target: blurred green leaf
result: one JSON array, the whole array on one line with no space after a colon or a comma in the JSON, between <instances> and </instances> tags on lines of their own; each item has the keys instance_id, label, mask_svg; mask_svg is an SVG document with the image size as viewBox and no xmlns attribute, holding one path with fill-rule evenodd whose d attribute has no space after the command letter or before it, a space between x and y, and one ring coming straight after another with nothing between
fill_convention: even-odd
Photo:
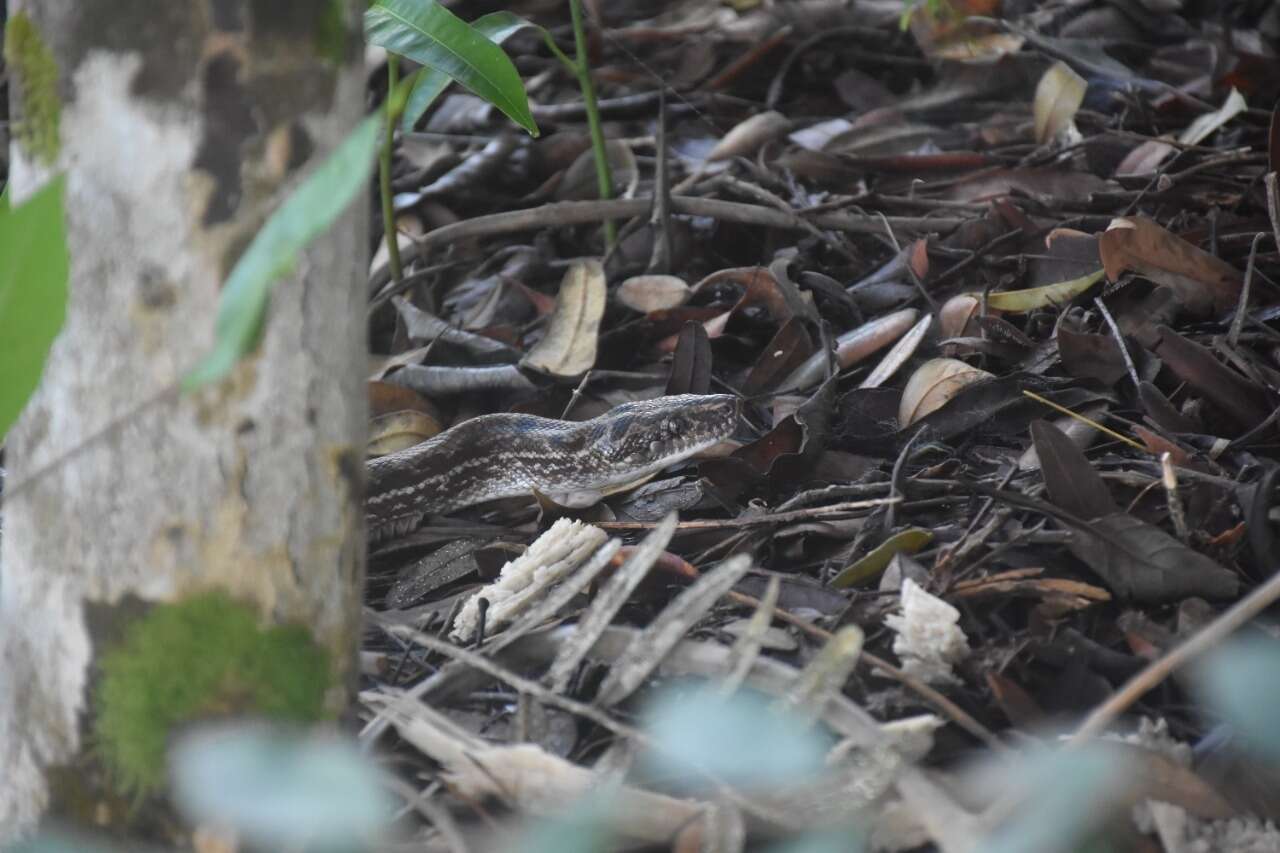
<instances>
[{"instance_id":1,"label":"blurred green leaf","mask_svg":"<svg viewBox=\"0 0 1280 853\"><path fill-rule=\"evenodd\" d=\"M539 131L530 111L524 86L514 66L503 50L434 0L379 0L364 14L365 32L368 41L441 72L491 103L532 135L537 136Z\"/></svg>"},{"instance_id":2,"label":"blurred green leaf","mask_svg":"<svg viewBox=\"0 0 1280 853\"><path fill-rule=\"evenodd\" d=\"M84 834L57 830L42 831L36 836L7 848L7 853L122 853L123 848L114 846L101 839L92 839ZM152 847L140 847L131 845L130 849L138 853L159 849Z\"/></svg>"},{"instance_id":3,"label":"blurred green leaf","mask_svg":"<svg viewBox=\"0 0 1280 853\"><path fill-rule=\"evenodd\" d=\"M612 849L611 815L614 809L616 790L611 786L606 786L575 802L566 814L556 817L537 820L512 849L525 853L592 853Z\"/></svg>"},{"instance_id":4,"label":"blurred green leaf","mask_svg":"<svg viewBox=\"0 0 1280 853\"><path fill-rule=\"evenodd\" d=\"M183 379L183 388L188 391L223 378L241 357L258 345L271 290L277 280L290 272L299 252L328 229L365 186L372 167L381 116L375 115L364 119L315 171L306 178L268 219L232 270L220 294L215 327L216 337L213 351Z\"/></svg>"},{"instance_id":5,"label":"blurred green leaf","mask_svg":"<svg viewBox=\"0 0 1280 853\"><path fill-rule=\"evenodd\" d=\"M1234 725L1239 736L1273 761L1280 762L1280 723L1275 712L1280 706L1280 644L1273 640L1260 638L1233 642L1208 655L1193 671L1197 690L1203 703Z\"/></svg>"},{"instance_id":6,"label":"blurred green leaf","mask_svg":"<svg viewBox=\"0 0 1280 853\"><path fill-rule=\"evenodd\" d=\"M764 853L862 853L867 847L862 833L855 827L847 827L842 829L826 829L805 834L799 837L776 844L765 849Z\"/></svg>"},{"instance_id":7,"label":"blurred green leaf","mask_svg":"<svg viewBox=\"0 0 1280 853\"><path fill-rule=\"evenodd\" d=\"M420 118L452 81L449 75L432 67L426 67L419 72L404 108L401 124L402 131L412 131ZM469 25L496 45L500 45L516 32L525 27L541 28L510 12L498 11L479 17Z\"/></svg>"},{"instance_id":8,"label":"blurred green leaf","mask_svg":"<svg viewBox=\"0 0 1280 853\"><path fill-rule=\"evenodd\" d=\"M795 716L774 710L764 696L748 691L725 697L709 689L684 690L673 688L662 692L644 713L645 727L657 747L645 756L645 761L658 775L697 780L696 774L709 773L728 783L748 788L754 785L776 786L809 779L823 770L825 754L833 742Z\"/></svg>"},{"instance_id":9,"label":"blurred green leaf","mask_svg":"<svg viewBox=\"0 0 1280 853\"><path fill-rule=\"evenodd\" d=\"M354 744L342 738L319 736L256 724L226 724L195 729L178 741L172 750L173 794L176 803L192 822L232 828L251 845L266 849L343 849L371 841L386 825L393 813L379 771Z\"/></svg>"},{"instance_id":10,"label":"blurred green leaf","mask_svg":"<svg viewBox=\"0 0 1280 853\"><path fill-rule=\"evenodd\" d=\"M65 319L68 291L69 262L62 202L64 180L60 175L48 183L19 206L11 209L7 186L0 201L0 348L0 443L38 385L49 350Z\"/></svg>"},{"instance_id":11,"label":"blurred green leaf","mask_svg":"<svg viewBox=\"0 0 1280 853\"><path fill-rule=\"evenodd\" d=\"M1046 752L1035 755L1010 768L1005 777L1007 791L1018 792L1021 797L1015 816L994 833L982 847L983 853L1068 853L1110 819L1118 809L1127 808L1127 800L1122 794L1130 784L1127 767L1120 753L1088 746L1075 749Z\"/></svg>"}]
</instances>

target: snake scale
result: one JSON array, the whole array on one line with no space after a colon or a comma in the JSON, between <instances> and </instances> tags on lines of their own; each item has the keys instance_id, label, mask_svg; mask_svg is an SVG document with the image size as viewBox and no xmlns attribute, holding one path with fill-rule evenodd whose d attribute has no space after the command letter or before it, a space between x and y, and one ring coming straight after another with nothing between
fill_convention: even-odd
<instances>
[{"instance_id":1,"label":"snake scale","mask_svg":"<svg viewBox=\"0 0 1280 853\"><path fill-rule=\"evenodd\" d=\"M728 438L738 425L739 399L731 395L676 395L620 405L591 420L573 422L512 413L484 415L469 419L417 445L367 462L366 521L371 543L410 532L429 514L442 514L490 500L539 493L565 506L587 506L610 493L619 491Z\"/></svg>"}]
</instances>

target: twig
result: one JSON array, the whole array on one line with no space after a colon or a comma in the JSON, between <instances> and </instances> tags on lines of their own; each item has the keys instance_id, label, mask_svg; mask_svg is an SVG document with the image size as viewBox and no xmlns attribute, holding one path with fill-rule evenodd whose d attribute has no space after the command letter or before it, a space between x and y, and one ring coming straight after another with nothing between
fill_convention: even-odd
<instances>
[{"instance_id":1,"label":"twig","mask_svg":"<svg viewBox=\"0 0 1280 853\"><path fill-rule=\"evenodd\" d=\"M1134 385L1135 393L1140 389L1140 379L1131 356L1126 346L1118 325L1100 297L1094 297L1094 303L1102 315L1114 338L1121 354L1130 378Z\"/></svg>"},{"instance_id":2,"label":"twig","mask_svg":"<svg viewBox=\"0 0 1280 853\"><path fill-rule=\"evenodd\" d=\"M701 216L734 223L792 230L806 230L809 223L822 228L853 233L877 233L882 231L885 222L898 231L917 233L949 231L969 221L962 217L886 217L839 212L805 216L756 205L686 196L671 196L673 213L691 216ZM654 200L648 195L634 198L603 201L557 202L524 210L504 212L470 219L436 228L413 242L418 253L425 248L451 244L472 238L537 230L552 227L589 224L609 219L630 218L647 214Z\"/></svg>"},{"instance_id":3,"label":"twig","mask_svg":"<svg viewBox=\"0 0 1280 853\"><path fill-rule=\"evenodd\" d=\"M1279 572L1198 632L1132 677L1123 687L1092 711L1068 742L1072 746L1077 746L1100 734L1122 713L1141 697L1161 683L1179 668L1212 648L1280 598L1280 574Z\"/></svg>"},{"instance_id":4,"label":"twig","mask_svg":"<svg viewBox=\"0 0 1280 853\"><path fill-rule=\"evenodd\" d=\"M1145 453L1150 453L1150 450L1134 440L1104 426L1096 421L1049 400L1031 391L1024 389L1023 394L1036 401L1084 423L1095 429Z\"/></svg>"},{"instance_id":5,"label":"twig","mask_svg":"<svg viewBox=\"0 0 1280 853\"><path fill-rule=\"evenodd\" d=\"M863 649L859 659L883 675L904 685L957 724L993 749L1004 752L1008 748L987 728L961 708L929 685L911 675ZM832 639L833 634L782 608L775 608L774 617L825 643ZM745 593L731 591L724 597L743 606L757 608L762 605L761 600Z\"/></svg>"},{"instance_id":6,"label":"twig","mask_svg":"<svg viewBox=\"0 0 1280 853\"><path fill-rule=\"evenodd\" d=\"M752 517L681 522L677 526L677 531L732 529L754 526L789 523L796 521L841 516L852 511L900 502L901 498L894 497L842 503L832 505ZM596 522L595 526L605 530L646 530L654 528L659 522Z\"/></svg>"},{"instance_id":7,"label":"twig","mask_svg":"<svg viewBox=\"0 0 1280 853\"><path fill-rule=\"evenodd\" d=\"M1177 537L1184 542L1188 540L1189 534L1185 512L1181 501L1176 473L1169 452L1164 452L1161 456L1162 476L1161 481L1166 493L1166 502Z\"/></svg>"},{"instance_id":8,"label":"twig","mask_svg":"<svg viewBox=\"0 0 1280 853\"><path fill-rule=\"evenodd\" d=\"M1257 232L1252 241L1245 274L1235 313L1228 335L1228 342L1232 348L1236 348L1247 312L1252 280L1256 264L1256 255L1260 241L1266 236L1266 232Z\"/></svg>"}]
</instances>

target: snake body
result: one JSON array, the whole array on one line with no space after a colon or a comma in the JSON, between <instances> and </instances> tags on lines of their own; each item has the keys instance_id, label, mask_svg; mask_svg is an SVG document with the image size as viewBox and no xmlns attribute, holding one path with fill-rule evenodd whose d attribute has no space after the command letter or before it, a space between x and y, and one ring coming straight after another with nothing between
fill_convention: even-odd
<instances>
[{"instance_id":1,"label":"snake body","mask_svg":"<svg viewBox=\"0 0 1280 853\"><path fill-rule=\"evenodd\" d=\"M730 395L677 395L620 405L591 420L573 422L519 414L492 414L475 417L413 447L367 461L366 519L370 542L403 534L418 526L428 514L442 514L494 499L541 493L566 506L585 506L728 438L737 426L739 407L737 398Z\"/></svg>"}]
</instances>

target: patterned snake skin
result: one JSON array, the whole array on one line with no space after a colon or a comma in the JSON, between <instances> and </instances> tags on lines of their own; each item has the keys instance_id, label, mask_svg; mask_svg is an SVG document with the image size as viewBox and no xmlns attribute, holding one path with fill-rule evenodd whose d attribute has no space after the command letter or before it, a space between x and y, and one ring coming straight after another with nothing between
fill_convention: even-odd
<instances>
[{"instance_id":1,"label":"patterned snake skin","mask_svg":"<svg viewBox=\"0 0 1280 853\"><path fill-rule=\"evenodd\" d=\"M730 395L677 395L621 405L589 421L571 422L518 414L489 414L470 419L418 445L369 461L366 515L369 540L373 542L410 532L430 513L446 513L488 500L540 493L565 506L586 506L730 437L740 416L738 399Z\"/></svg>"}]
</instances>

